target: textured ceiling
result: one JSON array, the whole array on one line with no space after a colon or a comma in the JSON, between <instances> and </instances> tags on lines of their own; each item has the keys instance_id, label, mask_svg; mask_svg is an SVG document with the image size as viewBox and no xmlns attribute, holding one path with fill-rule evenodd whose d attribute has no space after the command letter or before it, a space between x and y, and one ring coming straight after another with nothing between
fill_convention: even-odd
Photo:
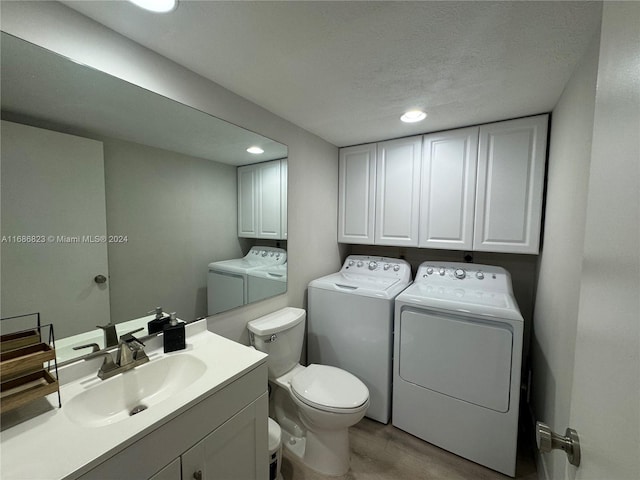
<instances>
[{"instance_id":1,"label":"textured ceiling","mask_svg":"<svg viewBox=\"0 0 640 480\"><path fill-rule=\"evenodd\" d=\"M279 143L106 74L71 61L66 58L2 32L0 44L2 81L1 109L3 119L101 140L105 137L116 138L232 165L242 165L287 157L287 147ZM251 155L245 148L256 145L264 149L263 155Z\"/></svg>"},{"instance_id":2,"label":"textured ceiling","mask_svg":"<svg viewBox=\"0 0 640 480\"><path fill-rule=\"evenodd\" d=\"M600 5L596 2L526 2L347 2L253 2L181 1L177 10L167 16L145 12L126 2L97 1L64 1L66 5L339 146L344 146L551 111L576 65L600 24ZM409 108L423 108L430 114L426 121L412 125L401 124L399 116Z\"/></svg>"}]
</instances>

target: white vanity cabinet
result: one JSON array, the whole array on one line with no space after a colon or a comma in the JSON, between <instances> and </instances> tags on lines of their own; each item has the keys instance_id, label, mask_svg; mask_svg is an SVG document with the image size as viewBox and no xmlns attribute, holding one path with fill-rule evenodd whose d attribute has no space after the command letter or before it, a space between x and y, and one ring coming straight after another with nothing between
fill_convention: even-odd
<instances>
[{"instance_id":1,"label":"white vanity cabinet","mask_svg":"<svg viewBox=\"0 0 640 480\"><path fill-rule=\"evenodd\" d=\"M471 250L473 245L474 211L475 201L478 137L479 127L468 128L427 135L423 138L419 247L444 249Z\"/></svg>"},{"instance_id":2,"label":"white vanity cabinet","mask_svg":"<svg viewBox=\"0 0 640 480\"><path fill-rule=\"evenodd\" d=\"M255 440L263 426L258 420L258 405L251 404L233 417L181 456L182 480L199 478L203 480L210 479L261 479L265 472L263 462L259 461L257 446ZM268 453L264 458L268 458Z\"/></svg>"},{"instance_id":3,"label":"white vanity cabinet","mask_svg":"<svg viewBox=\"0 0 640 480\"><path fill-rule=\"evenodd\" d=\"M283 239L282 196L283 181L281 160L266 162L238 167L237 173L238 181L238 236L249 238Z\"/></svg>"},{"instance_id":4,"label":"white vanity cabinet","mask_svg":"<svg viewBox=\"0 0 640 480\"><path fill-rule=\"evenodd\" d=\"M166 466L160 471L148 479L150 480L180 480L182 477L181 462L181 458L177 458Z\"/></svg>"},{"instance_id":5,"label":"white vanity cabinet","mask_svg":"<svg viewBox=\"0 0 640 480\"><path fill-rule=\"evenodd\" d=\"M539 248L547 139L548 115L542 115L480 126L479 138L477 188L473 250L480 251L538 254Z\"/></svg>"},{"instance_id":6,"label":"white vanity cabinet","mask_svg":"<svg viewBox=\"0 0 640 480\"><path fill-rule=\"evenodd\" d=\"M547 138L548 114L520 119L360 146L340 149L339 217L338 242L444 249L537 254L539 248Z\"/></svg>"},{"instance_id":7,"label":"white vanity cabinet","mask_svg":"<svg viewBox=\"0 0 640 480\"><path fill-rule=\"evenodd\" d=\"M150 431L146 435L130 445L122 445L121 451L110 456L101 464L79 477L69 477L84 480L102 480L106 478L125 478L129 480L194 480L200 471L202 480L218 479L263 480L268 477L268 424L267 366L263 363L159 427Z\"/></svg>"}]
</instances>

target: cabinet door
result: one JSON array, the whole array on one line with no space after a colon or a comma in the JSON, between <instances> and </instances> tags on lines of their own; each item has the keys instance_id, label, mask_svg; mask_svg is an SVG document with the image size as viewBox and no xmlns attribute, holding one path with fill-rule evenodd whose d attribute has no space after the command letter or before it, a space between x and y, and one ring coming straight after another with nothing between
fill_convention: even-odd
<instances>
[{"instance_id":1,"label":"cabinet door","mask_svg":"<svg viewBox=\"0 0 640 480\"><path fill-rule=\"evenodd\" d=\"M448 249L471 250L473 245L473 230L477 163L478 127L463 129L424 136L422 155L422 173L420 206L419 247Z\"/></svg>"},{"instance_id":2,"label":"cabinet door","mask_svg":"<svg viewBox=\"0 0 640 480\"><path fill-rule=\"evenodd\" d=\"M281 239L281 169L280 160L259 164L258 189L258 238Z\"/></svg>"},{"instance_id":3,"label":"cabinet door","mask_svg":"<svg viewBox=\"0 0 640 480\"><path fill-rule=\"evenodd\" d=\"M176 459L166 466L161 470L148 479L150 480L181 480L181 463L180 458L176 458Z\"/></svg>"},{"instance_id":4,"label":"cabinet door","mask_svg":"<svg viewBox=\"0 0 640 480\"><path fill-rule=\"evenodd\" d=\"M253 238L257 237L257 200L256 195L258 170L252 165L237 168L238 182L238 237L244 237Z\"/></svg>"},{"instance_id":5,"label":"cabinet door","mask_svg":"<svg viewBox=\"0 0 640 480\"><path fill-rule=\"evenodd\" d=\"M418 246L418 240L421 152L422 136L418 136L379 143L377 148L375 244L382 245L409 246Z\"/></svg>"},{"instance_id":6,"label":"cabinet door","mask_svg":"<svg viewBox=\"0 0 640 480\"><path fill-rule=\"evenodd\" d=\"M364 244L374 244L375 200L376 156L376 144L370 144L340 149L339 165L339 206L338 241L343 243Z\"/></svg>"},{"instance_id":7,"label":"cabinet door","mask_svg":"<svg viewBox=\"0 0 640 480\"><path fill-rule=\"evenodd\" d=\"M287 239L288 231L288 185L288 159L282 159L281 162L281 238L285 240Z\"/></svg>"},{"instance_id":8,"label":"cabinet door","mask_svg":"<svg viewBox=\"0 0 640 480\"><path fill-rule=\"evenodd\" d=\"M198 478L202 480L222 479L227 480L263 480L268 477L269 462L267 445L268 441L267 418L268 413L267 394L264 394L257 400L238 413L182 455L182 476L184 480Z\"/></svg>"},{"instance_id":9,"label":"cabinet door","mask_svg":"<svg viewBox=\"0 0 640 480\"><path fill-rule=\"evenodd\" d=\"M520 119L481 126L479 137L477 197L474 230L474 250L513 253L538 254L539 244L544 174L546 154L548 115Z\"/></svg>"}]
</instances>

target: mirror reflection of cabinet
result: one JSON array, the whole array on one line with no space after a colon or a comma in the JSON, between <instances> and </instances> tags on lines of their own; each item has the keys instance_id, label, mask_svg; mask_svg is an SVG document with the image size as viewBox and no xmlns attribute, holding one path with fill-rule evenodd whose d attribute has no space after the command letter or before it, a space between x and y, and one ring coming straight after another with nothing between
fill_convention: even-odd
<instances>
[{"instance_id":1,"label":"mirror reflection of cabinet","mask_svg":"<svg viewBox=\"0 0 640 480\"><path fill-rule=\"evenodd\" d=\"M286 190L286 159L243 166L238 168L238 237L250 238L272 239L276 240L286 239L286 220L283 216L283 211L286 212L286 198L283 194L283 190Z\"/></svg>"}]
</instances>

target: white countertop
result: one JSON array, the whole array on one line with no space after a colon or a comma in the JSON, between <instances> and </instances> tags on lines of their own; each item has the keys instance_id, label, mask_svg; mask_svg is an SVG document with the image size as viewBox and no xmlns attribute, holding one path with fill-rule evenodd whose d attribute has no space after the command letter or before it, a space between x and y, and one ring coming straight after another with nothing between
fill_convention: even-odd
<instances>
[{"instance_id":1,"label":"white countertop","mask_svg":"<svg viewBox=\"0 0 640 480\"><path fill-rule=\"evenodd\" d=\"M148 341L146 350L150 360L149 364L162 357L180 355L185 352L198 358L207 365L206 372L190 385L141 413L116 423L95 427L84 426L73 421L65 410L65 403L79 393L103 382L95 376L101 363L100 359L67 366L60 372L63 384L66 378L76 378L61 386L62 408L57 408L57 394L52 395L36 403L2 415L3 430L0 435L0 477L4 480L28 479L33 480L74 478L84 473L133 443L266 361L266 354L206 331L206 320L187 325L187 349L177 352L163 354L161 337ZM44 404L44 413L33 416L34 412ZM91 373L86 374L87 366L91 366Z\"/></svg>"}]
</instances>

